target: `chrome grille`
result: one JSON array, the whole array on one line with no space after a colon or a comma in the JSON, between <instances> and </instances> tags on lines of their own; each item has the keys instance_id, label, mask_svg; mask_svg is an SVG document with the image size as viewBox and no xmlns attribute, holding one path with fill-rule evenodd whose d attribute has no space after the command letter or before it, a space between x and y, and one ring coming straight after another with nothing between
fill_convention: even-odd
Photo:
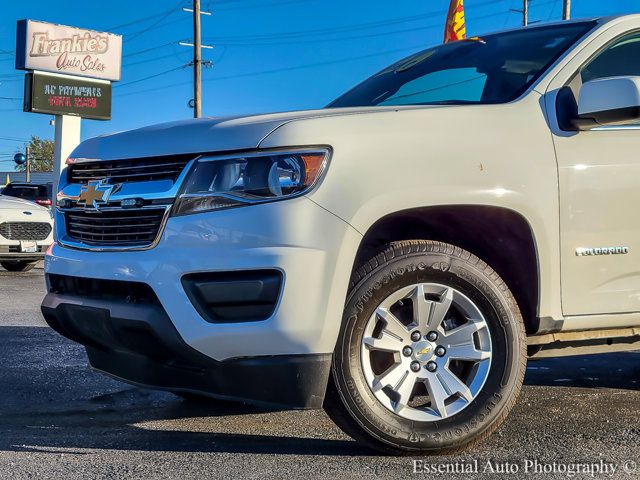
<instances>
[{"instance_id":1,"label":"chrome grille","mask_svg":"<svg viewBox=\"0 0 640 480\"><path fill-rule=\"evenodd\" d=\"M46 239L49 235L52 229L50 224L42 222L6 222L1 224L0 225L0 235L10 240L30 240L41 241Z\"/></svg>"},{"instance_id":2,"label":"chrome grille","mask_svg":"<svg viewBox=\"0 0 640 480\"><path fill-rule=\"evenodd\" d=\"M151 245L157 237L167 209L163 208L119 209L97 211L93 210L74 209L64 211L67 237L88 245L113 246L119 247L146 246Z\"/></svg>"},{"instance_id":3,"label":"chrome grille","mask_svg":"<svg viewBox=\"0 0 640 480\"><path fill-rule=\"evenodd\" d=\"M193 159L194 154L172 156L106 161L99 161L79 162L68 166L68 183L85 184L92 181L107 179L112 183L122 183L158 180L170 180L174 183L189 161Z\"/></svg>"}]
</instances>

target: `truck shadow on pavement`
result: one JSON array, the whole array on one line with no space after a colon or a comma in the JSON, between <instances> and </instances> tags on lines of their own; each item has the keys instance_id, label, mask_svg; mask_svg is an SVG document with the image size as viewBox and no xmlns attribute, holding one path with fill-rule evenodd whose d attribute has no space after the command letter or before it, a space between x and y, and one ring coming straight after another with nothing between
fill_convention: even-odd
<instances>
[{"instance_id":1,"label":"truck shadow on pavement","mask_svg":"<svg viewBox=\"0 0 640 480\"><path fill-rule=\"evenodd\" d=\"M92 449L188 452L216 452L299 455L334 455L355 456L372 454L343 435L321 411L282 412L222 401L202 402L186 401L170 393L153 391L129 386L92 371L87 366L84 349L61 337L46 327L0 327L0 353L3 363L0 374L0 451L39 452L82 454ZM620 389L639 402L640 352L562 359L547 359L530 363L523 397L537 397L542 387L551 405L567 402L577 388L589 388L585 395L594 395L601 389ZM517 406L509 421L517 432L536 427L528 424L546 416L544 410L529 414L524 406L520 420ZM610 413L603 408L602 419Z\"/></svg>"}]
</instances>

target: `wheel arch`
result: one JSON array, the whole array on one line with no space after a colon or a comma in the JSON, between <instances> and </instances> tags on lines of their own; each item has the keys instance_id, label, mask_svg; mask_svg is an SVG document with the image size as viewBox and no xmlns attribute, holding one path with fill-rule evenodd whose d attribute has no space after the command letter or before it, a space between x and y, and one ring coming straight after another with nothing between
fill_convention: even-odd
<instances>
[{"instance_id":1,"label":"wheel arch","mask_svg":"<svg viewBox=\"0 0 640 480\"><path fill-rule=\"evenodd\" d=\"M539 328L538 310L540 291L540 268L534 232L526 218L516 211L503 207L476 205L443 205L402 210L384 216L371 225L364 234L357 251L352 268L352 274L359 265L376 255L390 243L406 240L433 240L448 243L464 249L479 257L492 267L508 285L515 297L522 314L528 335L537 332Z\"/></svg>"}]
</instances>

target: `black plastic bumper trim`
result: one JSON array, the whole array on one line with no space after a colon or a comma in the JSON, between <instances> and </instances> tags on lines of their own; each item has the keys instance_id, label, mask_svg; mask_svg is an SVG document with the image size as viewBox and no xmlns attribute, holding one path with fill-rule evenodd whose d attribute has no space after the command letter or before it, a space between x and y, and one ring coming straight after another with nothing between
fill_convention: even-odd
<instances>
[{"instance_id":1,"label":"black plastic bumper trim","mask_svg":"<svg viewBox=\"0 0 640 480\"><path fill-rule=\"evenodd\" d=\"M92 367L109 375L131 383L164 390L197 392L209 396L243 401L254 404L298 409L321 408L330 371L331 354L282 355L246 357L217 361L195 350L184 342L161 306L153 303L127 303L121 300L103 300L49 292L43 301L41 309L47 323L60 334L85 346Z\"/></svg>"},{"instance_id":2,"label":"black plastic bumper trim","mask_svg":"<svg viewBox=\"0 0 640 480\"><path fill-rule=\"evenodd\" d=\"M262 321L267 319L273 315L281 292L283 280L282 272L275 270L248 270L246 271L207 272L188 274L182 277L181 281L187 295L194 307L205 320L212 323L220 323Z\"/></svg>"}]
</instances>

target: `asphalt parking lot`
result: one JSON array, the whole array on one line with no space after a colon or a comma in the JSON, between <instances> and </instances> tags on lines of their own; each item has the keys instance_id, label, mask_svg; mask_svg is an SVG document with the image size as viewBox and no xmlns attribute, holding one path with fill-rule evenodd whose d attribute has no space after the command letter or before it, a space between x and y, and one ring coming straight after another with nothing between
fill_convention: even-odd
<instances>
[{"instance_id":1,"label":"asphalt parking lot","mask_svg":"<svg viewBox=\"0 0 640 480\"><path fill-rule=\"evenodd\" d=\"M0 269L0 476L14 478L263 478L343 478L380 476L385 478L432 477L414 472L413 458L379 457L363 449L340 432L322 411L300 412L267 411L231 403L192 403L165 392L149 391L114 381L88 369L83 349L56 334L45 325L38 308L43 294L43 269L13 275ZM425 464L469 464L478 459L482 472L487 462L517 464L523 473L526 460L536 460L541 464L609 461L618 467L614 478L636 478L622 471L640 461L640 353L628 353L531 362L521 400L507 421L488 442L460 456L421 458ZM505 478L487 470L477 475L448 475L442 478ZM562 472L544 478L568 478Z\"/></svg>"}]
</instances>

